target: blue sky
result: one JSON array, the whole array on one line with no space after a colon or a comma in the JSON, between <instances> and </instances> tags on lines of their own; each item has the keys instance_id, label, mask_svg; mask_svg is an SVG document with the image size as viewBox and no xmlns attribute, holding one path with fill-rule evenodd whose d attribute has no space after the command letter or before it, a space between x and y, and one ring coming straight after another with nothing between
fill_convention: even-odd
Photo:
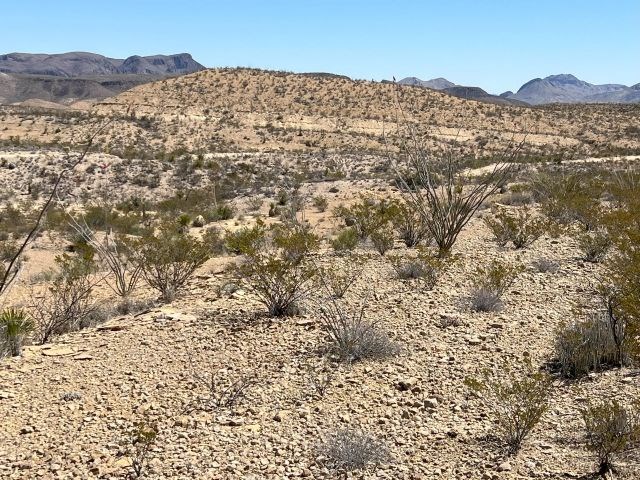
<instances>
[{"instance_id":1,"label":"blue sky","mask_svg":"<svg viewBox=\"0 0 640 480\"><path fill-rule=\"evenodd\" d=\"M530 79L558 73L571 73L591 83L640 83L640 0L444 0L440 1L322 0L210 0L111 0L98 2L89 0L0 0L0 53L90 51L120 58L135 54L188 52L207 67L244 66L295 71L326 71L375 80L415 76L425 79L441 76L460 84L477 85L493 93L516 89Z\"/></svg>"}]
</instances>

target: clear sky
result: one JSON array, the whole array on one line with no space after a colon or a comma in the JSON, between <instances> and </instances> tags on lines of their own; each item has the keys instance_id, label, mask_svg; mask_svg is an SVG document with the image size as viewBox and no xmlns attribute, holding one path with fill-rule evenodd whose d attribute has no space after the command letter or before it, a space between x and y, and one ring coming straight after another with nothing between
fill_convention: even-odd
<instances>
[{"instance_id":1,"label":"clear sky","mask_svg":"<svg viewBox=\"0 0 640 480\"><path fill-rule=\"evenodd\" d=\"M357 78L378 80L411 76L427 79L441 76L459 84L479 86L492 93L516 89L529 79L560 73L571 73L591 83L623 83L629 85L640 82L640 0L408 0L400 1L386 0L106 0L0 0L0 52L56 53L70 51L89 51L117 58L133 55L188 52L207 67L244 66L295 71L327 71Z\"/></svg>"}]
</instances>

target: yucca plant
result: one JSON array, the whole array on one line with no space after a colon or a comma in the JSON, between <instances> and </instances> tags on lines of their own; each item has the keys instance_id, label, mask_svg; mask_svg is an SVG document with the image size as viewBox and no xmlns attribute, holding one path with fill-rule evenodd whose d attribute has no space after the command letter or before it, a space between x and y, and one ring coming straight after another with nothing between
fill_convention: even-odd
<instances>
[{"instance_id":1,"label":"yucca plant","mask_svg":"<svg viewBox=\"0 0 640 480\"><path fill-rule=\"evenodd\" d=\"M12 308L6 308L0 314L0 357L5 355L12 356L20 356L24 340L34 329L34 323L23 310Z\"/></svg>"}]
</instances>

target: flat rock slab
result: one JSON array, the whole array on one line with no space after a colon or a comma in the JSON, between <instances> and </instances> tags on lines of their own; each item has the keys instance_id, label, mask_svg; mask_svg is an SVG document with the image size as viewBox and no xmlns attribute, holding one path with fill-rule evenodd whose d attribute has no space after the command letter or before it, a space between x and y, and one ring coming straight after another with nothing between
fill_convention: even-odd
<instances>
[{"instance_id":1,"label":"flat rock slab","mask_svg":"<svg viewBox=\"0 0 640 480\"><path fill-rule=\"evenodd\" d=\"M46 356L66 356L75 354L76 352L75 350L69 347L65 346L54 346L50 348L43 348L42 354Z\"/></svg>"}]
</instances>

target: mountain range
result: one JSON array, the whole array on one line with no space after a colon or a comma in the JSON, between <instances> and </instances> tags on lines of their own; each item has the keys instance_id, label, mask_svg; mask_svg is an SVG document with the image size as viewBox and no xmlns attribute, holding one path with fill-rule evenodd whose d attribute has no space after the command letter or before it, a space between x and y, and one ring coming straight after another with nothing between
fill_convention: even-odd
<instances>
[{"instance_id":1,"label":"mountain range","mask_svg":"<svg viewBox=\"0 0 640 480\"><path fill-rule=\"evenodd\" d=\"M465 87L457 85L444 78L438 78L424 81L414 77L409 77L399 80L399 84L429 88L442 91L458 97L496 103L505 103L537 105L555 103L640 103L640 83L632 86L613 84L595 85L579 79L570 74L560 74L531 80L520 87L516 93L509 91L503 93L498 96L490 94L478 87Z\"/></svg>"},{"instance_id":2,"label":"mountain range","mask_svg":"<svg viewBox=\"0 0 640 480\"><path fill-rule=\"evenodd\" d=\"M191 73L206 69L203 65L195 61L190 54L184 53L173 55L131 56L125 59L115 59L92 53L82 52L71 52L60 54L44 54L12 53L0 55L0 104L24 103L45 106L63 106L85 101L94 102L115 95L135 86L173 76Z\"/></svg>"}]
</instances>

